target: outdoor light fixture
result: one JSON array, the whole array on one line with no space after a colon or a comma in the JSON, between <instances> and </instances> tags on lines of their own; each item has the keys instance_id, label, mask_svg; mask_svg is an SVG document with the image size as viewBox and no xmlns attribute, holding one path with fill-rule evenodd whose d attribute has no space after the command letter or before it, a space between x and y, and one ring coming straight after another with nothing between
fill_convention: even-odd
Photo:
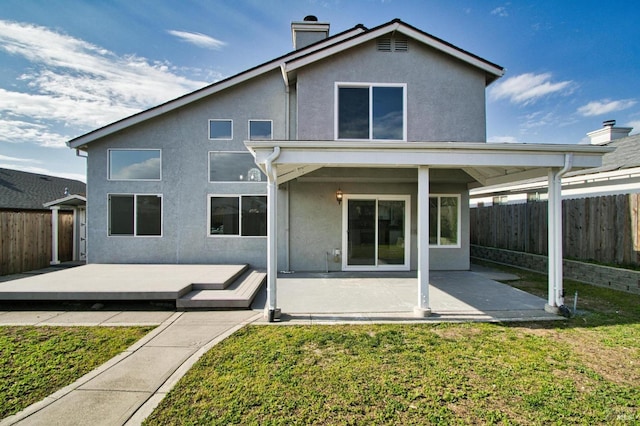
<instances>
[{"instance_id":1,"label":"outdoor light fixture","mask_svg":"<svg viewBox=\"0 0 640 426\"><path fill-rule=\"evenodd\" d=\"M339 188L336 193L336 200L339 205L340 205L343 199L343 193Z\"/></svg>"}]
</instances>

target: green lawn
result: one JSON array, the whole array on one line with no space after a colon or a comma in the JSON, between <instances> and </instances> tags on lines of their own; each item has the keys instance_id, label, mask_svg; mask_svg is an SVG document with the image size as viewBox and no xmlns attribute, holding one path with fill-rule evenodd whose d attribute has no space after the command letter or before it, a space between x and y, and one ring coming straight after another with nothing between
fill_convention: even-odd
<instances>
[{"instance_id":1,"label":"green lawn","mask_svg":"<svg viewBox=\"0 0 640 426\"><path fill-rule=\"evenodd\" d=\"M207 353L176 386L147 420L146 424L455 424L638 424L640 418L640 297L579 284L566 282L567 295L579 290L579 316L562 322L487 324L291 326L250 326L230 337ZM524 272L523 279L512 284L532 292L546 294L546 277Z\"/></svg>"},{"instance_id":2,"label":"green lawn","mask_svg":"<svg viewBox=\"0 0 640 426\"><path fill-rule=\"evenodd\" d=\"M76 380L124 350L149 332L154 327L35 327L12 326L0 328L0 419L12 415Z\"/></svg>"}]
</instances>

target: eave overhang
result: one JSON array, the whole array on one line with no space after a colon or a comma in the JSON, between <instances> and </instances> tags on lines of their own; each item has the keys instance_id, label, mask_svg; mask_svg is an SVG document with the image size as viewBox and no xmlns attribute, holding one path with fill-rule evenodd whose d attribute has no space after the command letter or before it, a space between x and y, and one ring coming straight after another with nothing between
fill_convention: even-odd
<instances>
[{"instance_id":1,"label":"eave overhang","mask_svg":"<svg viewBox=\"0 0 640 426\"><path fill-rule=\"evenodd\" d=\"M545 176L550 168L559 168L564 167L567 155L572 155L573 169L580 169L598 167L602 162L602 155L614 149L610 147L578 145L534 144L505 144L446 142L405 142L293 141L245 141L245 146L254 156L257 164L264 169L264 162L277 146L281 153L273 164L278 170L278 182L282 183L322 167L388 167L413 168L424 165L434 168L449 168L462 169L476 180L469 188L512 182Z\"/></svg>"}]
</instances>

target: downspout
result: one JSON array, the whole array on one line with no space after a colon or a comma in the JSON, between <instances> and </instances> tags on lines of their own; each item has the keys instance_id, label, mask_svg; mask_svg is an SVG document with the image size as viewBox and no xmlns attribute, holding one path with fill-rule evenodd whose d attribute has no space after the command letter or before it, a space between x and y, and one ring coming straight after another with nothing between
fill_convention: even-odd
<instances>
[{"instance_id":1,"label":"downspout","mask_svg":"<svg viewBox=\"0 0 640 426\"><path fill-rule=\"evenodd\" d=\"M554 250L550 250L549 262L554 262L554 267L550 268L550 271L553 275L552 281L554 286L550 291L549 303L553 301L553 307L558 308L564 306L563 273L563 249L562 245L563 241L562 212L562 187L561 179L573 167L573 154L569 153L565 155L563 168L553 174L551 183L555 189L548 194L554 199L549 199L549 207L553 206L552 217L553 224L549 225L554 227L553 240ZM550 257L553 253L553 259Z\"/></svg>"},{"instance_id":2,"label":"downspout","mask_svg":"<svg viewBox=\"0 0 640 426\"><path fill-rule=\"evenodd\" d=\"M273 162L280 156L280 146L275 146L272 153L265 159L265 169L268 181L267 188L267 227L268 225L267 236L268 243L267 250L267 305L264 310L269 322L273 322L277 316L277 291L276 287L277 273L277 226L276 222L277 218L277 175L273 168Z\"/></svg>"}]
</instances>

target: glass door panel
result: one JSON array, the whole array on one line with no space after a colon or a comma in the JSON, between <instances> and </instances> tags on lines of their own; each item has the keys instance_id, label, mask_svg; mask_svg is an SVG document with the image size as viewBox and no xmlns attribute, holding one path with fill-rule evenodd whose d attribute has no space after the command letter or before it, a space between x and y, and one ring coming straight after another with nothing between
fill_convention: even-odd
<instances>
[{"instance_id":1,"label":"glass door panel","mask_svg":"<svg viewBox=\"0 0 640 426\"><path fill-rule=\"evenodd\" d=\"M378 203L378 215L377 219L378 235L378 265L405 265L405 201L399 200L380 200Z\"/></svg>"},{"instance_id":2,"label":"glass door panel","mask_svg":"<svg viewBox=\"0 0 640 426\"><path fill-rule=\"evenodd\" d=\"M376 200L348 200L348 212L347 243L348 247L347 260L347 264L351 266L376 265Z\"/></svg>"}]
</instances>

